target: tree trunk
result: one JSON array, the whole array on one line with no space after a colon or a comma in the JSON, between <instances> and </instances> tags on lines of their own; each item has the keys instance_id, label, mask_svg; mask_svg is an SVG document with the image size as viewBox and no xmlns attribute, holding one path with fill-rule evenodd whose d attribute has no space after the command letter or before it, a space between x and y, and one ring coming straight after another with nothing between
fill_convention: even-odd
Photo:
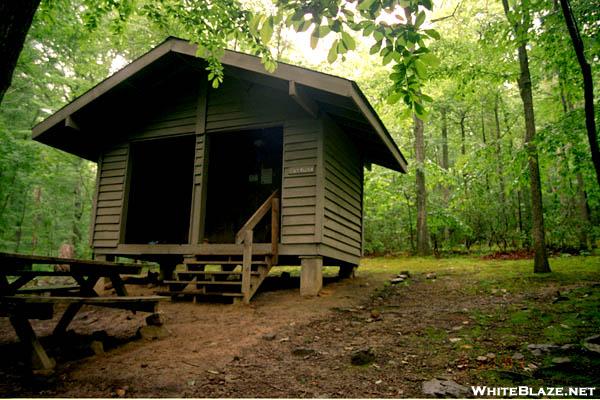
<instances>
[{"instance_id":1,"label":"tree trunk","mask_svg":"<svg viewBox=\"0 0 600 400\"><path fill-rule=\"evenodd\" d=\"M571 39L581 70L583 78L584 94L586 127L592 160L596 174L597 182L600 188L600 151L598 145L595 119L594 104L593 81L592 70L590 65L585 58L583 41L581 39L577 25L571 10L569 0L560 0L561 6L565 20Z\"/></svg>"},{"instance_id":2,"label":"tree trunk","mask_svg":"<svg viewBox=\"0 0 600 400\"><path fill-rule=\"evenodd\" d=\"M447 116L447 111L446 107L442 107L441 111L442 123L441 132L442 150L441 167L446 171L448 171L449 167L448 135ZM450 188L447 184L443 184L442 190L443 192L443 201L444 207L447 207L448 205L450 194ZM447 225L444 228L444 239L447 243L450 238L450 231Z\"/></svg>"},{"instance_id":3,"label":"tree trunk","mask_svg":"<svg viewBox=\"0 0 600 400\"><path fill-rule=\"evenodd\" d=\"M29 200L27 197L28 191L27 189L24 193L25 200L23 200L23 204L20 215L18 222L17 220L15 235L15 247L14 249L15 253L19 253L23 234L23 225L27 209L28 201Z\"/></svg>"},{"instance_id":4,"label":"tree trunk","mask_svg":"<svg viewBox=\"0 0 600 400\"><path fill-rule=\"evenodd\" d=\"M592 247L589 241L588 233L591 223L584 179L580 170L576 170L576 182L577 182L575 199L574 200L577 205L580 219L579 230L579 246L581 250L588 250ZM574 106L565 90L565 85L563 75L558 71L558 80L560 85L561 101L565 116L574 110Z\"/></svg>"},{"instance_id":5,"label":"tree trunk","mask_svg":"<svg viewBox=\"0 0 600 400\"><path fill-rule=\"evenodd\" d=\"M2 56L0 58L0 105L12 80L12 76L20 53L21 53L27 33L31 25L35 12L39 6L40 0L4 0L0 2L0 53Z\"/></svg>"},{"instance_id":6,"label":"tree trunk","mask_svg":"<svg viewBox=\"0 0 600 400\"><path fill-rule=\"evenodd\" d=\"M412 223L412 209L409 197L406 193L404 194L406 201L408 213L409 229L410 241L411 251L415 251L414 235Z\"/></svg>"},{"instance_id":7,"label":"tree trunk","mask_svg":"<svg viewBox=\"0 0 600 400\"><path fill-rule=\"evenodd\" d=\"M519 22L514 22L514 31L520 43L518 49L518 55L520 70L520 74L518 80L518 84L520 91L520 95L523 103L525 123L525 146L528 158L528 166L530 177L530 183L532 218L532 233L534 244L535 257L534 262L534 273L544 273L551 272L546 251L541 184L537 148L534 140L536 133L532 91L532 86L527 51L526 47L527 41L521 37L523 28ZM511 13L508 4L508 0L501 0L508 20L511 22ZM523 13L525 19L530 11L524 8Z\"/></svg>"},{"instance_id":8,"label":"tree trunk","mask_svg":"<svg viewBox=\"0 0 600 400\"><path fill-rule=\"evenodd\" d=\"M501 131L499 117L499 94L496 95L494 107L494 114L496 133L496 146L497 168L499 179L499 190L500 210L500 214L504 224L504 235L505 237L508 230L508 219L506 213L506 205L505 186L501 140Z\"/></svg>"},{"instance_id":9,"label":"tree trunk","mask_svg":"<svg viewBox=\"0 0 600 400\"><path fill-rule=\"evenodd\" d=\"M441 167L446 170L448 170L449 166L448 138L447 117L447 110L444 106L441 110L442 122L441 134L442 144L442 152Z\"/></svg>"},{"instance_id":10,"label":"tree trunk","mask_svg":"<svg viewBox=\"0 0 600 400\"><path fill-rule=\"evenodd\" d=\"M466 154L465 141L465 122L466 114L462 114L460 120L461 141L461 154L464 155Z\"/></svg>"},{"instance_id":11,"label":"tree trunk","mask_svg":"<svg viewBox=\"0 0 600 400\"><path fill-rule=\"evenodd\" d=\"M579 232L580 248L584 250L589 250L591 246L590 245L588 235L588 230L591 225L589 210L585 188L584 180L582 173L578 171L576 174L577 186L577 191L579 200L578 203L578 207L581 220L580 230Z\"/></svg>"},{"instance_id":12,"label":"tree trunk","mask_svg":"<svg viewBox=\"0 0 600 400\"><path fill-rule=\"evenodd\" d=\"M416 187L417 191L416 195L417 211L417 254L421 256L429 255L430 251L429 236L427 226L427 193L425 183L424 163L425 159L424 138L424 126L423 121L413 114L415 142L416 172Z\"/></svg>"},{"instance_id":13,"label":"tree trunk","mask_svg":"<svg viewBox=\"0 0 600 400\"><path fill-rule=\"evenodd\" d=\"M32 223L31 246L31 254L36 254L37 247L39 239L38 229L42 224L43 221L41 213L42 189L39 185L33 188L33 204Z\"/></svg>"},{"instance_id":14,"label":"tree trunk","mask_svg":"<svg viewBox=\"0 0 600 400\"><path fill-rule=\"evenodd\" d=\"M532 214L532 230L535 254L534 269L534 273L544 273L551 272L546 251L543 212L543 206L540 175L537 148L534 140L536 132L535 124L531 81L526 47L523 43L518 49L521 72L519 79L519 86L524 108L525 120L525 142L528 158L528 165L530 177L531 204Z\"/></svg>"}]
</instances>

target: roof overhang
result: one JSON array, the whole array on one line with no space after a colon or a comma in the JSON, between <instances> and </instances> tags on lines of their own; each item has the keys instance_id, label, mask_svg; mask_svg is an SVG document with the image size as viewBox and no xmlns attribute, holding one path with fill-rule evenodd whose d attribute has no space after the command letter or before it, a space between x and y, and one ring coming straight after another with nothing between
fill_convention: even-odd
<instances>
[{"instance_id":1,"label":"roof overhang","mask_svg":"<svg viewBox=\"0 0 600 400\"><path fill-rule=\"evenodd\" d=\"M33 139L86 158L94 160L94 151L90 148L70 145L71 140L81 133L73 116L89 105L113 92L118 92L134 85L136 76L146 74L173 54L197 57L197 47L184 40L176 38L168 38L167 40L95 86L32 128ZM299 96L298 92L292 92L297 85L323 92L349 100L350 105L368 125L369 130L376 134L376 139L382 146L378 146L387 153L382 158L383 162L374 162L397 171L406 172L407 162L388 131L356 83L350 80L284 63L278 63L278 67L274 73L267 72L258 57L233 51L226 50L221 60L222 64L273 78L289 81L290 85L290 96ZM310 113L310 102L303 107Z\"/></svg>"}]
</instances>

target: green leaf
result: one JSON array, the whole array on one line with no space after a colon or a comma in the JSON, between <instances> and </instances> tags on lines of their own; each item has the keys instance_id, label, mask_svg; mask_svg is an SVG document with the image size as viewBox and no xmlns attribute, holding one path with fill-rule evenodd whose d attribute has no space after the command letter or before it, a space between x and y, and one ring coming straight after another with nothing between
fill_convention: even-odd
<instances>
[{"instance_id":1,"label":"green leaf","mask_svg":"<svg viewBox=\"0 0 600 400\"><path fill-rule=\"evenodd\" d=\"M419 102L415 101L413 103L413 109L417 117L422 120L425 121L428 115L425 109Z\"/></svg>"},{"instance_id":2,"label":"green leaf","mask_svg":"<svg viewBox=\"0 0 600 400\"><path fill-rule=\"evenodd\" d=\"M261 40L265 43L269 42L272 36L273 32L273 18L269 17L262 26L260 33Z\"/></svg>"},{"instance_id":3,"label":"green leaf","mask_svg":"<svg viewBox=\"0 0 600 400\"><path fill-rule=\"evenodd\" d=\"M377 53L381 48L382 42L380 41L378 41L370 48L369 53L371 55L373 55Z\"/></svg>"},{"instance_id":4,"label":"green leaf","mask_svg":"<svg viewBox=\"0 0 600 400\"><path fill-rule=\"evenodd\" d=\"M432 38L436 40L440 40L441 39L441 35L434 29L428 29L424 31L426 32L425 33Z\"/></svg>"},{"instance_id":5,"label":"green leaf","mask_svg":"<svg viewBox=\"0 0 600 400\"><path fill-rule=\"evenodd\" d=\"M330 63L334 63L336 60L338 56L338 54L337 49L339 40L335 40L332 45L328 53L327 60Z\"/></svg>"},{"instance_id":6,"label":"green leaf","mask_svg":"<svg viewBox=\"0 0 600 400\"><path fill-rule=\"evenodd\" d=\"M401 99L402 95L403 94L398 92L394 92L388 96L386 100L388 104L392 105L396 103Z\"/></svg>"},{"instance_id":7,"label":"green leaf","mask_svg":"<svg viewBox=\"0 0 600 400\"><path fill-rule=\"evenodd\" d=\"M422 25L426 18L426 15L424 11L420 11L422 12L419 12L414 23L414 25L417 29L418 28Z\"/></svg>"},{"instance_id":8,"label":"green leaf","mask_svg":"<svg viewBox=\"0 0 600 400\"><path fill-rule=\"evenodd\" d=\"M356 46L356 44L353 38L348 33L344 31L343 33L342 31L342 41L345 47L349 50L355 50Z\"/></svg>"},{"instance_id":9,"label":"green leaf","mask_svg":"<svg viewBox=\"0 0 600 400\"><path fill-rule=\"evenodd\" d=\"M373 3L377 0L364 0L360 2L357 7L358 10L363 11L369 9Z\"/></svg>"},{"instance_id":10,"label":"green leaf","mask_svg":"<svg viewBox=\"0 0 600 400\"><path fill-rule=\"evenodd\" d=\"M383 56L383 60L382 61L383 65L387 65L388 63L392 61L393 57L393 52L386 48L387 49L384 49L385 52Z\"/></svg>"},{"instance_id":11,"label":"green leaf","mask_svg":"<svg viewBox=\"0 0 600 400\"><path fill-rule=\"evenodd\" d=\"M264 65L266 70L271 73L275 72L277 66L276 62L269 60L268 60L264 62Z\"/></svg>"},{"instance_id":12,"label":"green leaf","mask_svg":"<svg viewBox=\"0 0 600 400\"><path fill-rule=\"evenodd\" d=\"M422 6L431 11L433 7L433 2L430 0L420 0L419 2Z\"/></svg>"},{"instance_id":13,"label":"green leaf","mask_svg":"<svg viewBox=\"0 0 600 400\"><path fill-rule=\"evenodd\" d=\"M253 35L258 36L258 27L260 24L264 16L259 14L254 16L253 17L251 21L250 20L249 29L250 31Z\"/></svg>"},{"instance_id":14,"label":"green leaf","mask_svg":"<svg viewBox=\"0 0 600 400\"><path fill-rule=\"evenodd\" d=\"M440 61L437 56L436 56L432 53L425 53L419 57L419 61L420 59L426 65L434 68L440 65Z\"/></svg>"},{"instance_id":15,"label":"green leaf","mask_svg":"<svg viewBox=\"0 0 600 400\"><path fill-rule=\"evenodd\" d=\"M307 31L310 26L312 25L312 21L310 20L303 20L299 26L297 30L297 32L303 32Z\"/></svg>"},{"instance_id":16,"label":"green leaf","mask_svg":"<svg viewBox=\"0 0 600 400\"><path fill-rule=\"evenodd\" d=\"M376 29L376 25L374 23L368 22L368 24L366 24L363 30L363 36L367 37L371 35L375 30Z\"/></svg>"},{"instance_id":17,"label":"green leaf","mask_svg":"<svg viewBox=\"0 0 600 400\"><path fill-rule=\"evenodd\" d=\"M316 49L317 45L318 45L319 37L314 35L311 35L310 40L310 46L312 49Z\"/></svg>"},{"instance_id":18,"label":"green leaf","mask_svg":"<svg viewBox=\"0 0 600 400\"><path fill-rule=\"evenodd\" d=\"M327 34L331 32L331 30L329 26L325 25L321 26L319 26L317 30L316 28L316 35L318 38L322 38L326 36Z\"/></svg>"},{"instance_id":19,"label":"green leaf","mask_svg":"<svg viewBox=\"0 0 600 400\"><path fill-rule=\"evenodd\" d=\"M342 26L340 21L336 19L330 26L331 30L335 32L340 32Z\"/></svg>"},{"instance_id":20,"label":"green leaf","mask_svg":"<svg viewBox=\"0 0 600 400\"><path fill-rule=\"evenodd\" d=\"M415 71L419 78L424 79L426 78L427 74L427 66L423 62L418 59L416 60L415 60L413 65Z\"/></svg>"}]
</instances>

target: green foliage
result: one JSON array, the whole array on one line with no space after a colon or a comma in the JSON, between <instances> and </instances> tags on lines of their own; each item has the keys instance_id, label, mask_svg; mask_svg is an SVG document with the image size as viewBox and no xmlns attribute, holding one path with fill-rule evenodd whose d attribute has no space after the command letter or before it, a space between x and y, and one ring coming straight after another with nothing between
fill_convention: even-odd
<instances>
[{"instance_id":1,"label":"green foliage","mask_svg":"<svg viewBox=\"0 0 600 400\"><path fill-rule=\"evenodd\" d=\"M446 252L515 250L530 247L529 181L526 155L522 142L523 131L522 108L516 83L519 65L515 62L514 45L506 39L510 29L499 7L485 6L472 2L461 2L461 11L436 28L445 34L432 45L430 54L440 54L440 63L429 65L429 83L424 87L434 100L429 108L433 110L426 124L426 161L424 167L427 178L428 222L432 244L438 253ZM577 65L561 15L536 1L536 12L546 16L529 37L538 130L537 142L542 176L547 243L551 250L576 252L589 250L599 237L600 190L595 185L586 137ZM366 250L375 253L414 251L416 219L413 172L390 183L391 173L382 169L375 169L367 175L365 204L366 222ZM449 169L442 168L442 109L446 109L446 122L448 135ZM397 64L391 69L392 79L403 79L407 72ZM403 94L388 97L388 104L403 100ZM392 118L407 118L399 113L386 119L387 126L393 126ZM380 114L387 115L387 105L383 103L377 107ZM400 143L410 142L410 136L404 133ZM411 147L404 145L403 150L412 158Z\"/></svg>"},{"instance_id":2,"label":"green foliage","mask_svg":"<svg viewBox=\"0 0 600 400\"><path fill-rule=\"evenodd\" d=\"M391 105L401 99L419 118L424 119L427 114L423 103L431 99L422 93L423 86L428 77L428 70L437 64L438 60L428 49L426 42L431 39L438 39L442 36L433 29L423 29L427 15L425 10L432 11L432 2L428 0L362 0L358 2L343 0L338 0L329 2L297 0L278 0L277 5L288 27L292 27L296 32L303 32L312 27L311 46L315 49L319 39L331 35L336 38L331 45L327 57L328 63L335 63L339 56L344 60L347 53L356 49L356 39L348 32L356 32L365 37L374 39L375 43L370 50L370 55L379 54L383 65L392 64L396 72L390 75L390 85L387 89ZM377 20L387 15L392 17L386 21Z\"/></svg>"}]
</instances>

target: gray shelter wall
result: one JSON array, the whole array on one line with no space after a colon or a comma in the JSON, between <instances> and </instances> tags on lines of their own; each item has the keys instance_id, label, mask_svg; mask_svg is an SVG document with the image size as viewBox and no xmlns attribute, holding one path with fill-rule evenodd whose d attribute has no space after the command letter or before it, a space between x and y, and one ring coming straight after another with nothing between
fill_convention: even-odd
<instances>
[{"instance_id":1,"label":"gray shelter wall","mask_svg":"<svg viewBox=\"0 0 600 400\"><path fill-rule=\"evenodd\" d=\"M95 248L116 247L120 238L120 233L121 217L123 206L129 146L126 143L114 146L103 154L98 162L97 183L94 206L92 210L92 223L90 227L91 233L91 245Z\"/></svg>"},{"instance_id":2,"label":"gray shelter wall","mask_svg":"<svg viewBox=\"0 0 600 400\"><path fill-rule=\"evenodd\" d=\"M362 253L362 241L363 180L363 166L361 155L353 141L329 118L323 118L324 152L324 211L322 243L348 255L352 257L360 257Z\"/></svg>"},{"instance_id":3,"label":"gray shelter wall","mask_svg":"<svg viewBox=\"0 0 600 400\"><path fill-rule=\"evenodd\" d=\"M319 194L321 184L317 178L320 174L322 129L318 120L305 118L287 121L284 127L284 140L283 173L281 211L282 216L281 237L281 242L285 244L295 244L318 243L320 239L320 225L322 210L317 206L322 204Z\"/></svg>"}]
</instances>

